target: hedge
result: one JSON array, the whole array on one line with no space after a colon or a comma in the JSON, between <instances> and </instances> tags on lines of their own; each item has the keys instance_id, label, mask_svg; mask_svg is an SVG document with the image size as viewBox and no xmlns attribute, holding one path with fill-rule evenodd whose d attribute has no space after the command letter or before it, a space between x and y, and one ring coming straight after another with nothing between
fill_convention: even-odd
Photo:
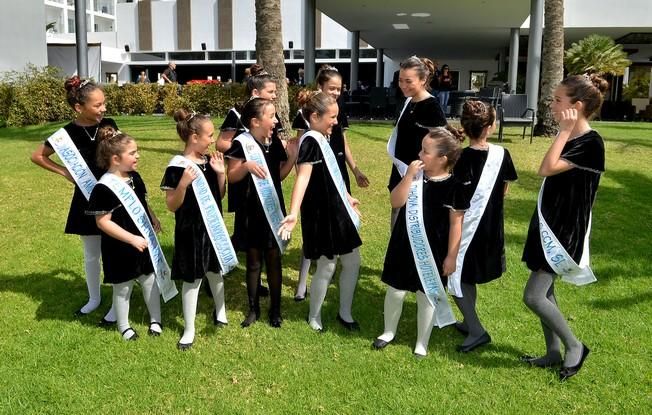
<instances>
[{"instance_id":1,"label":"hedge","mask_svg":"<svg viewBox=\"0 0 652 415\"><path fill-rule=\"evenodd\" d=\"M132 115L160 113L172 115L176 109L182 107L201 113L209 114L213 116L224 116L233 105L244 100L245 92L244 84L190 84L186 85L168 84L164 86L154 84L127 84L120 86L113 84L103 85L106 99L107 115L117 115L121 114ZM73 119L73 114L65 99L64 77L57 68L49 67L39 68L29 65L24 72L9 72L0 77L0 125L20 126ZM290 119L297 110L295 98L300 87L290 86L288 93L290 104Z\"/></svg>"}]
</instances>

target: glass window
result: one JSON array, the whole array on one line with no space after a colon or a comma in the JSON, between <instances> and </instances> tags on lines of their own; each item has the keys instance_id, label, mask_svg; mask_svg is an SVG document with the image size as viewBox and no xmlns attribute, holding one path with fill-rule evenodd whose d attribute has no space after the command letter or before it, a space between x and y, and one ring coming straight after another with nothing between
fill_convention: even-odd
<instances>
[{"instance_id":1,"label":"glass window","mask_svg":"<svg viewBox=\"0 0 652 415\"><path fill-rule=\"evenodd\" d=\"M231 61L232 59L232 52L228 51L214 51L212 52L208 52L208 59L211 60L226 60Z\"/></svg>"},{"instance_id":2,"label":"glass window","mask_svg":"<svg viewBox=\"0 0 652 415\"><path fill-rule=\"evenodd\" d=\"M247 51L235 51L236 60L246 60L247 58Z\"/></svg>"},{"instance_id":3,"label":"glass window","mask_svg":"<svg viewBox=\"0 0 652 415\"><path fill-rule=\"evenodd\" d=\"M134 61L165 61L165 53L131 53L131 60Z\"/></svg>"},{"instance_id":4,"label":"glass window","mask_svg":"<svg viewBox=\"0 0 652 415\"><path fill-rule=\"evenodd\" d=\"M350 59L351 57L351 50L349 49L340 49L339 52L339 58L342 59Z\"/></svg>"},{"instance_id":5,"label":"glass window","mask_svg":"<svg viewBox=\"0 0 652 415\"><path fill-rule=\"evenodd\" d=\"M203 52L169 52L170 60L205 60L205 53Z\"/></svg>"},{"instance_id":6,"label":"glass window","mask_svg":"<svg viewBox=\"0 0 652 415\"><path fill-rule=\"evenodd\" d=\"M359 55L361 59L367 59L371 58L375 59L376 57L376 50L374 49L370 49L366 48L364 49L360 49L360 53Z\"/></svg>"},{"instance_id":7,"label":"glass window","mask_svg":"<svg viewBox=\"0 0 652 415\"><path fill-rule=\"evenodd\" d=\"M304 50L294 50L294 59L304 59Z\"/></svg>"},{"instance_id":8,"label":"glass window","mask_svg":"<svg viewBox=\"0 0 652 415\"><path fill-rule=\"evenodd\" d=\"M488 72L486 71L470 71L470 89L474 91L478 91L482 88L486 86L487 82L487 78Z\"/></svg>"},{"instance_id":9,"label":"glass window","mask_svg":"<svg viewBox=\"0 0 652 415\"><path fill-rule=\"evenodd\" d=\"M323 49L319 50L315 50L315 58L318 59L335 59L335 50L333 49Z\"/></svg>"}]
</instances>

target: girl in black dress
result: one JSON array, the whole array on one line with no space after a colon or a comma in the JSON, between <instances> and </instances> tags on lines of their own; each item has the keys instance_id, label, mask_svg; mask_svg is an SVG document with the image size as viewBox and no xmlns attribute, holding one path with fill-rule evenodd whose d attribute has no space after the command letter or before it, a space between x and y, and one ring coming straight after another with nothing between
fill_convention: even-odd
<instances>
[{"instance_id":1,"label":"girl in black dress","mask_svg":"<svg viewBox=\"0 0 652 415\"><path fill-rule=\"evenodd\" d=\"M444 126L456 136L461 138L461 133L448 125L445 115L438 100L429 93L430 82L435 70L434 64L429 59L413 56L400 63L399 86L404 95L408 100L395 125L395 150L393 156L407 165L416 160L421 149L421 138L425 136L430 128ZM401 175L394 165L390 177L388 187L390 191L401 181ZM399 209L392 209L391 225L396 221Z\"/></svg>"},{"instance_id":2,"label":"girl in black dress","mask_svg":"<svg viewBox=\"0 0 652 415\"><path fill-rule=\"evenodd\" d=\"M505 149L488 144L488 138L494 133L496 114L494 108L484 102L474 100L464 103L461 123L465 133L470 138L470 145L464 149L454 169L454 176L464 184L466 196L470 201L470 208L468 212L474 214L464 220L463 227L465 234L474 229L466 249L461 249L456 275L461 278L461 297L454 296L455 301L464 317L464 321L456 324L456 328L467 337L457 349L463 352L469 352L482 345L490 342L491 338L479 320L476 310L477 289L475 284L483 284L499 278L506 269L504 241L503 208L504 197L508 189L508 183L518 178L509 152ZM493 157L486 172L487 162L490 151L502 155ZM482 188L477 188L483 173L486 177L482 182Z\"/></svg>"},{"instance_id":3,"label":"girl in black dress","mask_svg":"<svg viewBox=\"0 0 652 415\"><path fill-rule=\"evenodd\" d=\"M131 293L136 279L141 284L143 296L150 315L149 335L160 336L162 329L161 322L160 295L148 249L148 243L113 190L102 183L97 183L91 194L87 214L94 216L98 227L101 231L101 247L105 282L113 285L113 302L117 319L117 328L124 340L136 340L138 336L134 329L129 326L129 309ZM140 175L136 172L139 156L137 147L133 138L116 130L111 126L100 128L98 140L97 162L99 167L107 170L106 175L112 174L125 181L133 190L147 212L155 232L160 232L160 223L148 205L146 187Z\"/></svg>"},{"instance_id":4,"label":"girl in black dress","mask_svg":"<svg viewBox=\"0 0 652 415\"><path fill-rule=\"evenodd\" d=\"M213 323L217 326L227 325L227 319L224 298L224 284L219 262L206 229L192 185L197 176L193 168L187 167L167 166L160 188L166 191L166 204L169 210L175 213L175 239L172 267L172 279L183 280L182 297L184 324L184 332L177 345L180 350L187 350L193 345L195 334L195 323L198 295L202 279L206 277L210 286L215 305L213 312ZM206 155L208 149L214 142L214 127L208 116L188 112L182 108L174 113L178 135L185 144L183 156L198 166L206 178L210 190L221 213L221 200L225 193L225 183L226 179L223 155L217 151Z\"/></svg>"},{"instance_id":5,"label":"girl in black dress","mask_svg":"<svg viewBox=\"0 0 652 415\"><path fill-rule=\"evenodd\" d=\"M591 212L601 175L605 168L604 144L600 135L589 126L589 119L600 109L604 93L608 87L607 82L597 75L578 75L565 78L555 90L551 109L560 126L560 131L545 156L537 174L545 178L540 197L539 208L544 221L540 223L539 212L535 210L530 225L522 259L532 272L524 289L524 302L540 319L546 344L546 354L541 357L523 356L522 360L536 367L549 367L561 364L559 375L562 381L574 375L580 370L590 350L575 337L557 304L554 292L554 280L556 273L564 279L570 279L580 271L587 276L584 283L593 282L595 278L588 266L588 236L590 232ZM551 241L550 232L555 236L562 248L561 254L552 256L548 254L557 244ZM567 267L560 267L559 259L565 255ZM562 360L561 343L564 344L565 353ZM545 252L541 240L542 236L546 239ZM546 223L549 230L541 232Z\"/></svg>"},{"instance_id":6,"label":"girl in black dress","mask_svg":"<svg viewBox=\"0 0 652 415\"><path fill-rule=\"evenodd\" d=\"M320 91L304 91L299 92L299 101L303 115L309 123L311 129L301 138L297 163L298 171L292 194L290 213L283 221L279 234L287 241L301 211L303 246L303 252L306 258L317 260L317 267L311 283L310 312L308 319L309 325L316 331L322 331L321 309L329 283L334 273L338 255L341 259L340 290L350 293L350 298L345 298L346 302L340 302L338 321L349 329L358 329L360 325L352 318L351 311L353 296L357 282L360 264L359 247L362 243L359 236L356 223L358 201L347 192L335 161L327 166L326 159L333 161L335 157L326 141L337 121L338 109L336 101L329 95Z\"/></svg>"},{"instance_id":7,"label":"girl in black dress","mask_svg":"<svg viewBox=\"0 0 652 415\"><path fill-rule=\"evenodd\" d=\"M247 161L242 143L237 137L225 155L228 159L228 181L231 189L235 194L236 203L234 233L232 238L236 250L246 252L247 262L246 279L249 308L249 313L240 326L247 327L254 323L260 317L259 295L258 291L262 264L264 258L270 294L269 324L273 327L280 327L282 322L281 311L281 289L282 283L281 250L276 238L277 229L272 229L268 221L255 185L253 175L263 179L269 174L273 182L283 216L285 211L281 182L291 170L296 160L297 150L296 140L285 149L279 138L272 135L276 123L275 108L270 100L255 98L248 101L242 110L241 117L242 124L249 130L238 137L249 140L250 136L261 149L268 169L252 160Z\"/></svg>"},{"instance_id":8,"label":"girl in black dress","mask_svg":"<svg viewBox=\"0 0 652 415\"><path fill-rule=\"evenodd\" d=\"M415 263L406 221L406 206L410 189L419 172L423 170L423 221L434 260L443 284L446 277L455 270L457 254L460 242L463 213L470 206L463 194L462 184L450 173L461 152L459 140L443 128L435 128L422 139L422 149L417 160L411 162L405 175L392 191L390 198L392 207L399 210L398 219L392 231L385 259L382 279L387 285L384 307L384 316L385 326L383 334L375 339L372 346L377 349L385 348L395 337L404 301L407 291L416 292L417 302L417 339L414 354L420 357L427 355L428 344L435 317L435 309L426 296Z\"/></svg>"},{"instance_id":9,"label":"girl in black dress","mask_svg":"<svg viewBox=\"0 0 652 415\"><path fill-rule=\"evenodd\" d=\"M339 111L337 120L338 124L333 127L329 142L331 148L335 154L338 164L348 192L351 193L349 177L346 166L348 165L354 176L359 187L367 187L369 184L369 180L359 168L352 155L345 133L349 126L347 116L343 111ZM328 94L337 101L340 96L342 88L342 78L338 70L331 66L326 65L321 68L316 78L316 82L319 90ZM295 295L295 301L304 301L307 291L307 279L310 266L310 261L302 255L298 284ZM291 127L297 131L297 138L300 138L310 127L299 109ZM348 293L341 293L347 296Z\"/></svg>"},{"instance_id":10,"label":"girl in black dress","mask_svg":"<svg viewBox=\"0 0 652 415\"><path fill-rule=\"evenodd\" d=\"M50 158L55 152L50 143L46 141L31 154L31 160L42 168L62 176L75 185L65 230L66 234L76 234L80 236L84 249L84 267L89 298L88 302L77 311L75 315L86 315L95 310L101 304L100 283L100 261L101 253L100 242L101 238L93 217L84 214L88 207L88 201L66 167L55 162ZM103 117L106 111L104 94L100 86L89 80L81 80L77 75L65 80L65 85L67 101L76 114L75 120L64 126L71 139L96 179L100 178L105 170L97 166L96 155L98 131L102 127L107 125L117 129L115 122L111 119ZM101 324L115 323L115 314L112 307L102 320Z\"/></svg>"}]
</instances>

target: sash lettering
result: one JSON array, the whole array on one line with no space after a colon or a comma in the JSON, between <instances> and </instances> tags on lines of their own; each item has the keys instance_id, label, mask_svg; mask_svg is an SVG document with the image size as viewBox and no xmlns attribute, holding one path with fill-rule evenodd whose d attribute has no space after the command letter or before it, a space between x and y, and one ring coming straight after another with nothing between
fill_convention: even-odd
<instances>
[{"instance_id":1,"label":"sash lettering","mask_svg":"<svg viewBox=\"0 0 652 415\"><path fill-rule=\"evenodd\" d=\"M54 150L62 161L87 200L89 200L91 192L97 182L95 177L67 132L64 128L61 128L50 136L47 140L52 146Z\"/></svg>"},{"instance_id":2,"label":"sash lettering","mask_svg":"<svg viewBox=\"0 0 652 415\"><path fill-rule=\"evenodd\" d=\"M171 272L146 210L131 187L123 180L111 173L105 173L98 181L106 186L116 195L144 238L147 242L149 255L154 268L158 287L165 302L173 298L178 292L174 282L171 278Z\"/></svg>"}]
</instances>

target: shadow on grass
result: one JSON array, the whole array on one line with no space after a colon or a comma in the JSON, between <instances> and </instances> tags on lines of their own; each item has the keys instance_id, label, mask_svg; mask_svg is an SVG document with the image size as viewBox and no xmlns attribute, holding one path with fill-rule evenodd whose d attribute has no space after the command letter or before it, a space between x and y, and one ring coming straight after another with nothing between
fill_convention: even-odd
<instances>
[{"instance_id":1,"label":"shadow on grass","mask_svg":"<svg viewBox=\"0 0 652 415\"><path fill-rule=\"evenodd\" d=\"M628 296L594 300L589 303L595 307L603 310L626 309L641 305L647 303L652 302L652 291L648 290L634 295Z\"/></svg>"}]
</instances>

